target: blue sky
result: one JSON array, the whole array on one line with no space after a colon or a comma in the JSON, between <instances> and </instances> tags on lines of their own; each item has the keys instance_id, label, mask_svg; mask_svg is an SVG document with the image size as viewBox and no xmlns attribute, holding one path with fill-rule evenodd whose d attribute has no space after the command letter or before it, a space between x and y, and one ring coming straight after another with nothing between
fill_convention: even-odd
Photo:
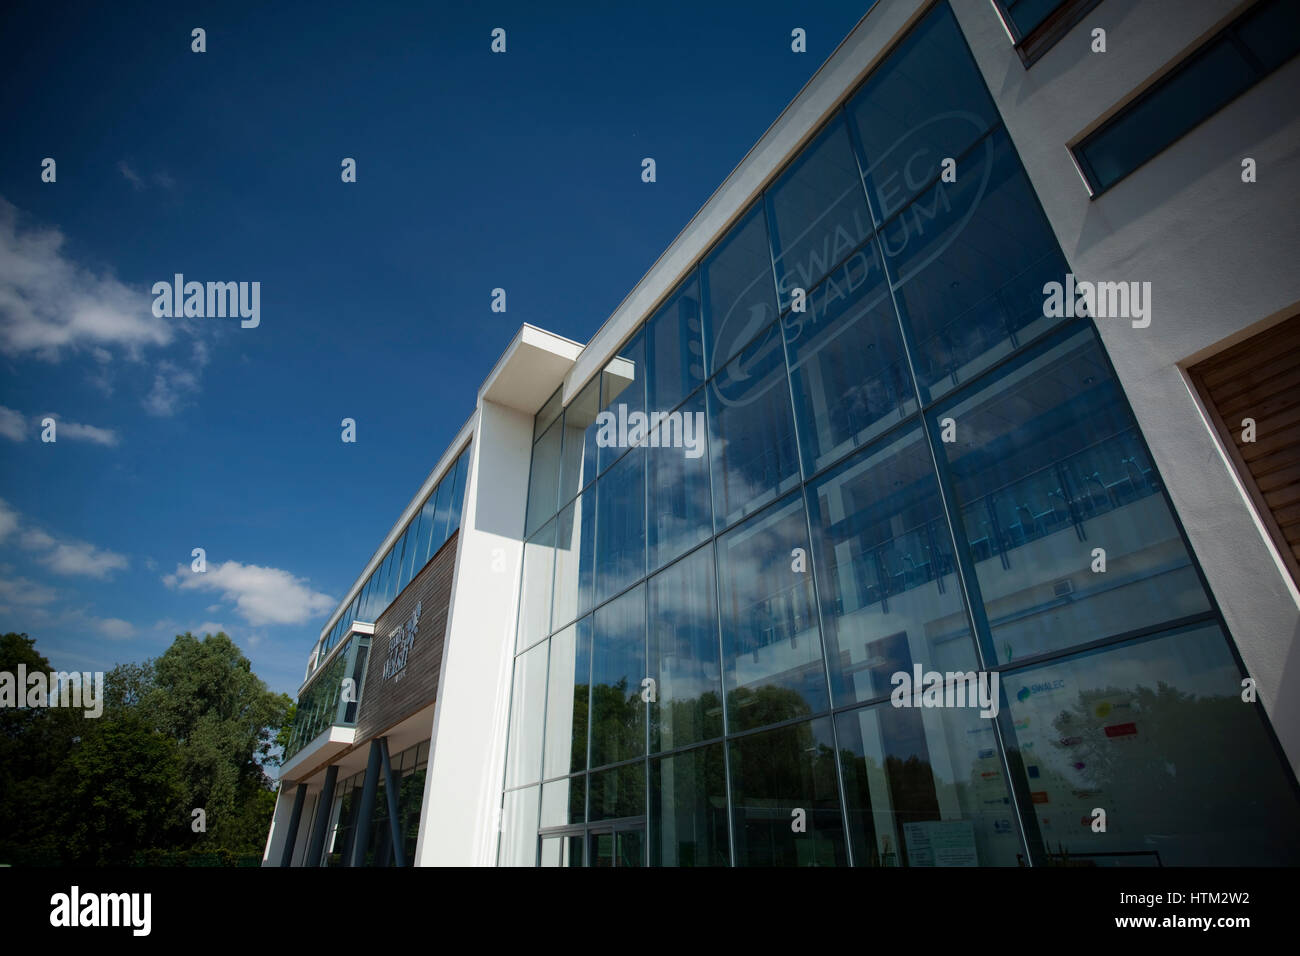
<instances>
[{"instance_id":1,"label":"blue sky","mask_svg":"<svg viewBox=\"0 0 1300 956\"><path fill-rule=\"evenodd\" d=\"M651 3L613 11L598 3L87 5L61 10L24 2L1 13L0 156L0 631L26 631L58 668L99 669L159 654L178 632L226 630L273 689L293 693L320 628L470 412L477 387L523 321L586 342L871 4L728 2ZM151 286L180 272L189 280L261 282L260 326L243 330L236 318L155 318ZM206 549L208 574L189 574L192 548ZM507 30L507 53L490 53L492 28ZM357 159L357 183L341 183L342 158ZM58 420L57 442L41 442L41 418ZM340 441L342 418L357 420L357 444ZM492 288L507 289L507 313L490 311ZM806 29L808 53L790 52L793 28ZM657 183L641 183L641 159L656 159ZM207 52L191 53L192 28L205 28ZM56 160L56 182L41 182L43 158Z\"/></svg>"}]
</instances>

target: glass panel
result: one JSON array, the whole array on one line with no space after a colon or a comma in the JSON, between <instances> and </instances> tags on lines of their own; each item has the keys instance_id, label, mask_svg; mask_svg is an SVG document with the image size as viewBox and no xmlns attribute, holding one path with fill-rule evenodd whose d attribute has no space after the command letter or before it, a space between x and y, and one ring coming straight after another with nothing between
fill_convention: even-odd
<instances>
[{"instance_id":1,"label":"glass panel","mask_svg":"<svg viewBox=\"0 0 1300 956\"><path fill-rule=\"evenodd\" d=\"M775 325L760 340L743 352L707 385L709 437L715 522L719 529L753 512L798 484L799 470L789 390L780 336Z\"/></svg>"},{"instance_id":2,"label":"glass panel","mask_svg":"<svg viewBox=\"0 0 1300 956\"><path fill-rule=\"evenodd\" d=\"M417 548L415 559L422 568L437 550L432 540L437 523L436 518L437 507L436 502L438 488L435 488L429 495L422 506L420 514L421 531L417 543ZM415 573L420 573L418 568Z\"/></svg>"},{"instance_id":3,"label":"glass panel","mask_svg":"<svg viewBox=\"0 0 1300 956\"><path fill-rule=\"evenodd\" d=\"M541 843L541 867L584 867L584 844L586 839L581 835L543 837Z\"/></svg>"},{"instance_id":4,"label":"glass panel","mask_svg":"<svg viewBox=\"0 0 1300 956\"><path fill-rule=\"evenodd\" d=\"M575 777L569 777L544 784L542 790L541 827L545 827L584 823L585 818L585 798L586 780L585 776L580 775Z\"/></svg>"},{"instance_id":5,"label":"glass panel","mask_svg":"<svg viewBox=\"0 0 1300 956\"><path fill-rule=\"evenodd\" d=\"M834 744L829 717L730 741L733 815L737 866L847 866L843 827L837 790Z\"/></svg>"},{"instance_id":6,"label":"glass panel","mask_svg":"<svg viewBox=\"0 0 1300 956\"><path fill-rule=\"evenodd\" d=\"M430 548L426 560L431 559L446 541L451 507L452 483L445 478L438 485L435 495L435 508L430 539Z\"/></svg>"},{"instance_id":7,"label":"glass panel","mask_svg":"<svg viewBox=\"0 0 1300 956\"><path fill-rule=\"evenodd\" d=\"M646 675L645 612L645 587L639 586L595 611L593 636L591 766L596 767L643 755L645 751L645 702L641 700L642 680Z\"/></svg>"},{"instance_id":8,"label":"glass panel","mask_svg":"<svg viewBox=\"0 0 1300 956\"><path fill-rule=\"evenodd\" d=\"M596 600L600 603L645 575L645 449L635 449L618 462L597 484Z\"/></svg>"},{"instance_id":9,"label":"glass panel","mask_svg":"<svg viewBox=\"0 0 1300 956\"><path fill-rule=\"evenodd\" d=\"M554 515L557 509L558 479L562 425L557 421L543 435L534 446L532 456L532 469L530 473L527 511L528 515L525 534L529 535Z\"/></svg>"},{"instance_id":10,"label":"glass panel","mask_svg":"<svg viewBox=\"0 0 1300 956\"><path fill-rule=\"evenodd\" d=\"M1010 0L1005 6L1006 12L1018 31L1021 37L1026 36L1038 26L1054 11L1063 4L1064 0Z\"/></svg>"},{"instance_id":11,"label":"glass panel","mask_svg":"<svg viewBox=\"0 0 1300 956\"><path fill-rule=\"evenodd\" d=\"M554 540L557 522L551 521L530 540L524 543L523 568L520 603L517 651L525 648L546 636L549 631L555 549Z\"/></svg>"},{"instance_id":12,"label":"glass panel","mask_svg":"<svg viewBox=\"0 0 1300 956\"><path fill-rule=\"evenodd\" d=\"M591 834L592 856L592 867L614 867L614 849L612 832Z\"/></svg>"},{"instance_id":13,"label":"glass panel","mask_svg":"<svg viewBox=\"0 0 1300 956\"><path fill-rule=\"evenodd\" d=\"M648 548L651 568L658 568L712 535L712 515L705 417L705 397L702 389L663 421L651 434L646 454L649 473L648 488Z\"/></svg>"},{"instance_id":14,"label":"glass panel","mask_svg":"<svg viewBox=\"0 0 1300 956\"><path fill-rule=\"evenodd\" d=\"M428 547L431 530L431 522L425 518L426 502L411 521L411 526L415 531L409 540L406 559L408 580L412 579L419 574L427 561Z\"/></svg>"},{"instance_id":15,"label":"glass panel","mask_svg":"<svg viewBox=\"0 0 1300 956\"><path fill-rule=\"evenodd\" d=\"M647 323L646 330L649 365L647 384L647 407L649 411L667 411L672 409L705 380L699 286L695 273L684 283Z\"/></svg>"},{"instance_id":16,"label":"glass panel","mask_svg":"<svg viewBox=\"0 0 1300 956\"><path fill-rule=\"evenodd\" d=\"M982 134L998 122L998 114L947 4L939 4L871 76L847 107L865 156L865 182L877 221L885 221L939 176L942 158L959 158Z\"/></svg>"},{"instance_id":17,"label":"glass panel","mask_svg":"<svg viewBox=\"0 0 1300 956\"><path fill-rule=\"evenodd\" d=\"M911 674L916 663L928 671L968 670L979 667L929 448L920 427L911 427L887 443L851 459L809 487L808 500L813 538L813 551L833 694L838 706L885 696L892 692L891 676L899 671Z\"/></svg>"},{"instance_id":18,"label":"glass panel","mask_svg":"<svg viewBox=\"0 0 1300 956\"><path fill-rule=\"evenodd\" d=\"M730 862L725 770L722 744L714 744L650 762L650 798L651 866L728 866Z\"/></svg>"},{"instance_id":19,"label":"glass panel","mask_svg":"<svg viewBox=\"0 0 1300 956\"><path fill-rule=\"evenodd\" d=\"M643 760L590 775L590 822L643 815L645 811L646 783L646 765Z\"/></svg>"},{"instance_id":20,"label":"glass panel","mask_svg":"<svg viewBox=\"0 0 1300 956\"><path fill-rule=\"evenodd\" d=\"M551 619L551 627L554 631L589 610L593 602L593 586L595 562L595 490L582 495L563 509L557 519L554 596Z\"/></svg>"},{"instance_id":21,"label":"glass panel","mask_svg":"<svg viewBox=\"0 0 1300 956\"><path fill-rule=\"evenodd\" d=\"M599 469L602 473L632 445L637 443L632 433L635 416L644 418L646 366L644 332L638 332L632 338L606 366L602 375L601 410L609 410L617 422L628 422L627 433L621 427L616 430L617 440L608 442L601 438L603 429L597 428L597 450Z\"/></svg>"},{"instance_id":22,"label":"glass panel","mask_svg":"<svg viewBox=\"0 0 1300 956\"><path fill-rule=\"evenodd\" d=\"M394 587L395 580L393 551L391 547L381 565L379 599L376 611L376 617L380 616L392 601L395 596Z\"/></svg>"},{"instance_id":23,"label":"glass panel","mask_svg":"<svg viewBox=\"0 0 1300 956\"><path fill-rule=\"evenodd\" d=\"M780 307L783 311L791 307L791 290L798 287L807 293L871 236L872 224L845 121L838 115L810 146L805 149L767 195Z\"/></svg>"},{"instance_id":24,"label":"glass panel","mask_svg":"<svg viewBox=\"0 0 1300 956\"><path fill-rule=\"evenodd\" d=\"M701 270L705 305L703 320L705 350L709 374L715 372L740 349L776 319L777 315L771 257L762 203L756 202L705 259Z\"/></svg>"},{"instance_id":25,"label":"glass panel","mask_svg":"<svg viewBox=\"0 0 1300 956\"><path fill-rule=\"evenodd\" d=\"M542 719L544 713L547 678L547 645L541 644L519 656L515 661L514 690L512 698L506 774L506 788L540 780L543 748Z\"/></svg>"},{"instance_id":26,"label":"glass panel","mask_svg":"<svg viewBox=\"0 0 1300 956\"><path fill-rule=\"evenodd\" d=\"M559 503L564 504L571 500L577 492L589 485L596 477L597 434L599 429L595 421L599 412L600 386L601 377L597 375L576 397L564 412L563 439Z\"/></svg>"},{"instance_id":27,"label":"glass panel","mask_svg":"<svg viewBox=\"0 0 1300 956\"><path fill-rule=\"evenodd\" d=\"M836 718L849 826L856 866L1016 866L1022 852L1019 830L997 748L993 719L981 717L978 707L898 707L885 704L841 714Z\"/></svg>"},{"instance_id":28,"label":"glass panel","mask_svg":"<svg viewBox=\"0 0 1300 956\"><path fill-rule=\"evenodd\" d=\"M502 828L497 865L515 867L533 867L537 865L537 828L540 787L532 786L519 790L506 792L504 796Z\"/></svg>"},{"instance_id":29,"label":"glass panel","mask_svg":"<svg viewBox=\"0 0 1300 956\"><path fill-rule=\"evenodd\" d=\"M615 831L615 851L617 859L616 865L620 867L645 867L645 845L644 831L640 829L620 829Z\"/></svg>"},{"instance_id":30,"label":"glass panel","mask_svg":"<svg viewBox=\"0 0 1300 956\"><path fill-rule=\"evenodd\" d=\"M551 426L561 413L561 406L563 387L557 389L535 416L534 433L533 438L534 442Z\"/></svg>"},{"instance_id":31,"label":"glass panel","mask_svg":"<svg viewBox=\"0 0 1300 956\"><path fill-rule=\"evenodd\" d=\"M451 499L449 508L448 527L444 540L449 537L458 530L461 524L463 505L467 483L467 478L469 463L469 449L462 452L457 462L453 479ZM444 485L448 479L444 478Z\"/></svg>"},{"instance_id":32,"label":"glass panel","mask_svg":"<svg viewBox=\"0 0 1300 956\"><path fill-rule=\"evenodd\" d=\"M721 736L723 731L713 548L706 545L648 581L650 676L656 681L656 697L650 704L650 751L658 752Z\"/></svg>"},{"instance_id":33,"label":"glass panel","mask_svg":"<svg viewBox=\"0 0 1300 956\"><path fill-rule=\"evenodd\" d=\"M806 313L788 313L781 323L790 365L790 374L804 473L811 474L914 412L918 406L877 244L874 240L858 250L809 296Z\"/></svg>"},{"instance_id":34,"label":"glass panel","mask_svg":"<svg viewBox=\"0 0 1300 956\"><path fill-rule=\"evenodd\" d=\"M409 543L414 536L412 528L409 524L394 546L394 597L401 593L410 579L410 556L407 549Z\"/></svg>"},{"instance_id":35,"label":"glass panel","mask_svg":"<svg viewBox=\"0 0 1300 956\"><path fill-rule=\"evenodd\" d=\"M740 525L717 540L719 596L729 732L745 730L824 710L828 704L818 622L808 562L799 563L796 548L808 555L808 541L802 497L794 496Z\"/></svg>"},{"instance_id":36,"label":"glass panel","mask_svg":"<svg viewBox=\"0 0 1300 956\"><path fill-rule=\"evenodd\" d=\"M932 415L956 422L956 442L936 442L949 461L954 491L993 638L993 653L1000 664L1098 639L1210 609L1122 392L1089 328L1020 357L967 398ZM1105 572L1093 572L1095 547L1105 549Z\"/></svg>"},{"instance_id":37,"label":"glass panel","mask_svg":"<svg viewBox=\"0 0 1300 956\"><path fill-rule=\"evenodd\" d=\"M586 618L556 635L551 641L546 723L546 741L543 779L573 772L586 770L588 711L591 657L591 618Z\"/></svg>"},{"instance_id":38,"label":"glass panel","mask_svg":"<svg viewBox=\"0 0 1300 956\"><path fill-rule=\"evenodd\" d=\"M1068 268L1006 134L998 130L957 165L957 184L938 183L882 230L880 241L897 293L899 309L911 337L913 364L923 400L940 397L1062 319L1045 315L1043 287L1047 281L1063 281Z\"/></svg>"},{"instance_id":39,"label":"glass panel","mask_svg":"<svg viewBox=\"0 0 1300 956\"><path fill-rule=\"evenodd\" d=\"M1265 0L1254 7L1234 27L1234 31L1247 48L1259 61L1266 72L1273 70L1300 51L1300 5L1286 0Z\"/></svg>"},{"instance_id":40,"label":"glass panel","mask_svg":"<svg viewBox=\"0 0 1300 956\"><path fill-rule=\"evenodd\" d=\"M1002 689L1014 729L1008 738L1016 766L1022 765L1034 814L1052 862L1071 865L1121 863L1170 866L1294 866L1300 862L1300 807L1261 720L1260 708L1242 703L1240 672L1217 625L1205 624L1142 642L1093 652L1004 675ZM1095 807L1106 810L1108 824L1104 833L1091 830Z\"/></svg>"}]
</instances>

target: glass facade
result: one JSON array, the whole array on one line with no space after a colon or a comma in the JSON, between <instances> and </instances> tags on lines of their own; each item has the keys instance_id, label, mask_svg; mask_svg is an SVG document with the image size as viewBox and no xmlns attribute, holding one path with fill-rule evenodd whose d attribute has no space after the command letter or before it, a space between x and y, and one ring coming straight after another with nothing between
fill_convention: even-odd
<instances>
[{"instance_id":1,"label":"glass facade","mask_svg":"<svg viewBox=\"0 0 1300 956\"><path fill-rule=\"evenodd\" d=\"M398 793L397 804L405 864L412 867L415 857L430 742L424 741L390 757L391 769ZM322 866L350 866L353 859L365 772L337 781L333 802L328 809L318 806L316 812L330 812L322 861L308 861L303 865ZM394 866L395 856L384 773L380 773L369 830L364 866L381 867ZM308 833L313 832L314 826L305 821Z\"/></svg>"},{"instance_id":2,"label":"glass facade","mask_svg":"<svg viewBox=\"0 0 1300 956\"><path fill-rule=\"evenodd\" d=\"M854 865L858 866L1295 864L1300 861L1300 803L1259 704L1241 701L1242 670L1091 320L1046 318L1042 287L1070 271L946 2L928 12L566 409L552 398L536 425L498 862L504 865ZM997 674L996 717L965 707L897 706L894 675L914 670ZM651 439L653 428L613 445L599 441L598 412L618 408L704 421L702 447ZM941 177L945 157L955 161L956 181Z\"/></svg>"},{"instance_id":3,"label":"glass facade","mask_svg":"<svg viewBox=\"0 0 1300 956\"><path fill-rule=\"evenodd\" d=\"M314 672L336 644L347 635L354 621L374 622L435 555L446 541L459 529L469 462L468 447L459 456L411 519L349 605L337 618L329 631L318 644L310 669Z\"/></svg>"}]
</instances>

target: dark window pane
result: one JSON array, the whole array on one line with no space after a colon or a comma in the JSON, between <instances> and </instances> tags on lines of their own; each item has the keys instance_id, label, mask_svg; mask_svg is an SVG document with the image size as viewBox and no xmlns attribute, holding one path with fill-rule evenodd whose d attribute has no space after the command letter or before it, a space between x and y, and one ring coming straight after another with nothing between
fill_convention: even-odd
<instances>
[{"instance_id":1,"label":"dark window pane","mask_svg":"<svg viewBox=\"0 0 1300 956\"><path fill-rule=\"evenodd\" d=\"M591 766L597 767L643 755L645 751L645 718L646 704L641 697L643 679L646 675L645 606L645 586L639 586L595 611L593 633Z\"/></svg>"},{"instance_id":2,"label":"dark window pane","mask_svg":"<svg viewBox=\"0 0 1300 956\"><path fill-rule=\"evenodd\" d=\"M565 410L563 428L564 434L560 486L560 503L564 504L596 478L597 452L597 415L601 409L600 402L601 376L597 375L575 398Z\"/></svg>"},{"instance_id":3,"label":"dark window pane","mask_svg":"<svg viewBox=\"0 0 1300 956\"><path fill-rule=\"evenodd\" d=\"M526 535L530 535L557 512L559 472L562 426L557 420L533 446L527 509Z\"/></svg>"},{"instance_id":4,"label":"dark window pane","mask_svg":"<svg viewBox=\"0 0 1300 956\"><path fill-rule=\"evenodd\" d=\"M1241 674L1217 625L1205 624L1151 640L1095 652L1004 675L1001 686L1014 728L1008 740L1022 766L1042 841L1055 859L1077 863L1137 862L1165 866L1294 866L1300 863L1300 808L1262 723L1259 706L1241 702ZM1107 831L1092 831L1093 808L1106 810ZM1110 854L1141 854L1135 859Z\"/></svg>"},{"instance_id":5,"label":"dark window pane","mask_svg":"<svg viewBox=\"0 0 1300 956\"><path fill-rule=\"evenodd\" d=\"M706 388L715 522L719 529L762 507L797 484L799 470L788 383L780 335L775 324L759 340L741 352Z\"/></svg>"},{"instance_id":6,"label":"dark window pane","mask_svg":"<svg viewBox=\"0 0 1300 956\"><path fill-rule=\"evenodd\" d=\"M557 633L550 642L550 656L546 712L545 749L543 779L573 772L579 773L586 769L588 712L591 652L591 621L589 617Z\"/></svg>"},{"instance_id":7,"label":"dark window pane","mask_svg":"<svg viewBox=\"0 0 1300 956\"><path fill-rule=\"evenodd\" d=\"M865 153L865 179L875 215L882 221L892 216L939 175L942 158L959 158L982 134L998 121L998 115L947 4L940 3L872 75L847 107Z\"/></svg>"},{"instance_id":8,"label":"dark window pane","mask_svg":"<svg viewBox=\"0 0 1300 956\"><path fill-rule=\"evenodd\" d=\"M1064 0L1011 0L1004 5L1009 17L1022 37L1026 36L1044 21L1053 12L1059 7L1063 5Z\"/></svg>"},{"instance_id":9,"label":"dark window pane","mask_svg":"<svg viewBox=\"0 0 1300 956\"><path fill-rule=\"evenodd\" d=\"M599 480L596 487L597 508L596 587L596 600L600 602L617 593L645 575L645 479L644 475L645 451L639 447L624 457Z\"/></svg>"},{"instance_id":10,"label":"dark window pane","mask_svg":"<svg viewBox=\"0 0 1300 956\"><path fill-rule=\"evenodd\" d=\"M997 661L1002 663L1107 637L1210 609L1120 387L1112 376L1091 328L1051 342L1002 368L989 382L963 400L932 415L954 420L956 441L936 444L950 463L957 510L964 527L991 631ZM1105 549L1106 572L1093 572L1095 547Z\"/></svg>"},{"instance_id":11,"label":"dark window pane","mask_svg":"<svg viewBox=\"0 0 1300 956\"><path fill-rule=\"evenodd\" d=\"M517 650L521 650L544 638L550 631L553 574L555 554L554 541L557 522L552 521L524 544L523 564L517 640Z\"/></svg>"},{"instance_id":12,"label":"dark window pane","mask_svg":"<svg viewBox=\"0 0 1300 956\"><path fill-rule=\"evenodd\" d=\"M781 310L791 308L791 289L810 290L871 236L872 224L847 128L839 116L806 148L768 193L774 259Z\"/></svg>"},{"instance_id":13,"label":"dark window pane","mask_svg":"<svg viewBox=\"0 0 1300 956\"><path fill-rule=\"evenodd\" d=\"M777 317L771 257L761 203L756 202L704 261L701 272L703 284L705 307L703 319L705 351L709 373L715 372Z\"/></svg>"},{"instance_id":14,"label":"dark window pane","mask_svg":"<svg viewBox=\"0 0 1300 956\"><path fill-rule=\"evenodd\" d=\"M808 499L816 570L832 688L837 706L886 696L894 689L889 678L899 671L911 674L916 663L928 671L971 670L978 665L929 448L920 427L913 427L886 443L851 459L809 487Z\"/></svg>"},{"instance_id":15,"label":"dark window pane","mask_svg":"<svg viewBox=\"0 0 1300 956\"><path fill-rule=\"evenodd\" d=\"M646 365L644 332L639 330L606 366L602 375L601 409L610 411L616 421L635 422L634 416L643 416L645 411ZM608 441L602 437L604 430L597 428L599 472L603 472L636 441L629 436L633 430L630 424L625 435L622 429L614 429L618 440Z\"/></svg>"},{"instance_id":16,"label":"dark window pane","mask_svg":"<svg viewBox=\"0 0 1300 956\"><path fill-rule=\"evenodd\" d=\"M999 130L958 165L957 184L938 183L883 229L879 240L898 295L899 308L911 337L916 378L924 399L939 397L1062 320L1044 316L1044 283L1064 280L1067 267L1006 134Z\"/></svg>"},{"instance_id":17,"label":"dark window pane","mask_svg":"<svg viewBox=\"0 0 1300 956\"><path fill-rule=\"evenodd\" d=\"M652 866L728 866L730 862L725 770L722 744L714 744L650 762L650 822Z\"/></svg>"},{"instance_id":18,"label":"dark window pane","mask_svg":"<svg viewBox=\"0 0 1300 956\"><path fill-rule=\"evenodd\" d=\"M633 816L642 816L645 812L646 765L643 760L631 764L590 775L589 818L591 822Z\"/></svg>"},{"instance_id":19,"label":"dark window pane","mask_svg":"<svg viewBox=\"0 0 1300 956\"><path fill-rule=\"evenodd\" d=\"M668 411L674 408L692 391L705 380L700 303L699 284L694 274L647 323L646 329L649 364L647 407L650 411Z\"/></svg>"},{"instance_id":20,"label":"dark window pane","mask_svg":"<svg viewBox=\"0 0 1300 956\"><path fill-rule=\"evenodd\" d=\"M806 313L788 312L782 324L791 370L790 374L804 470L809 475L916 411L917 404L896 317L875 240L858 250L809 296Z\"/></svg>"},{"instance_id":21,"label":"dark window pane","mask_svg":"<svg viewBox=\"0 0 1300 956\"><path fill-rule=\"evenodd\" d=\"M829 717L730 741L733 814L737 866L842 866L848 864L836 782L835 753ZM804 831L795 830L796 811L803 811Z\"/></svg>"},{"instance_id":22,"label":"dark window pane","mask_svg":"<svg viewBox=\"0 0 1300 956\"><path fill-rule=\"evenodd\" d=\"M809 554L803 500L796 495L727 532L717 542L719 601L727 699L728 729L734 733L825 710L827 706L826 682L810 569L800 566L794 549Z\"/></svg>"},{"instance_id":23,"label":"dark window pane","mask_svg":"<svg viewBox=\"0 0 1300 956\"><path fill-rule=\"evenodd\" d=\"M1291 0L1265 0L1254 7L1235 25L1235 33L1267 72L1273 70L1300 51L1300 5Z\"/></svg>"},{"instance_id":24,"label":"dark window pane","mask_svg":"<svg viewBox=\"0 0 1300 956\"><path fill-rule=\"evenodd\" d=\"M650 675L656 682L657 695L650 705L652 753L676 748L723 735L713 548L706 545L649 580L648 589L650 631L649 642Z\"/></svg>"},{"instance_id":25,"label":"dark window pane","mask_svg":"<svg viewBox=\"0 0 1300 956\"><path fill-rule=\"evenodd\" d=\"M650 568L658 568L712 535L713 528L704 391L700 390L651 433L649 446L646 451L648 471L648 541Z\"/></svg>"},{"instance_id":26,"label":"dark window pane","mask_svg":"<svg viewBox=\"0 0 1300 956\"><path fill-rule=\"evenodd\" d=\"M1157 87L1125 108L1118 118L1090 137L1079 148L1091 171L1096 189L1105 189L1141 165L1212 114L1257 80L1257 73L1232 43L1226 37L1212 44Z\"/></svg>"},{"instance_id":27,"label":"dark window pane","mask_svg":"<svg viewBox=\"0 0 1300 956\"><path fill-rule=\"evenodd\" d=\"M462 517L463 505L467 484L470 450L466 449L458 458L453 479L452 492L449 510L449 522L445 538L448 538L459 529ZM449 480L444 477L443 483Z\"/></svg>"},{"instance_id":28,"label":"dark window pane","mask_svg":"<svg viewBox=\"0 0 1300 956\"><path fill-rule=\"evenodd\" d=\"M437 487L434 497L433 525L431 529L428 550L425 560L432 558L447 540L452 507L453 489L454 479L444 478Z\"/></svg>"},{"instance_id":29,"label":"dark window pane","mask_svg":"<svg viewBox=\"0 0 1300 956\"><path fill-rule=\"evenodd\" d=\"M836 718L849 828L856 866L1016 866L1022 851L1019 829L997 747L993 719L981 717L978 708L929 709L897 708L888 703L842 714Z\"/></svg>"}]
</instances>

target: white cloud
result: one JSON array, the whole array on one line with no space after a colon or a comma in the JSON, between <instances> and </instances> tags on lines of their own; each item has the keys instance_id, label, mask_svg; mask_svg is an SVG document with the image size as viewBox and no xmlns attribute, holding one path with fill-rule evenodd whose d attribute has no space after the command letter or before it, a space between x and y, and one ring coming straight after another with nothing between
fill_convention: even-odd
<instances>
[{"instance_id":1,"label":"white cloud","mask_svg":"<svg viewBox=\"0 0 1300 956\"><path fill-rule=\"evenodd\" d=\"M54 589L34 582L24 577L7 578L9 567L4 569L6 576L0 578L0 599L10 605L18 605L29 607L49 604L56 599L57 593Z\"/></svg>"},{"instance_id":2,"label":"white cloud","mask_svg":"<svg viewBox=\"0 0 1300 956\"><path fill-rule=\"evenodd\" d=\"M112 639L129 639L137 634L136 627L129 622L118 618L91 618L87 620L103 635Z\"/></svg>"},{"instance_id":3,"label":"white cloud","mask_svg":"<svg viewBox=\"0 0 1300 956\"><path fill-rule=\"evenodd\" d=\"M284 570L228 561L200 573L193 572L188 565L178 563L176 572L163 577L164 584L184 590L218 591L226 601L233 602L241 615L253 626L273 624L301 624L335 607L335 599L311 589L307 580L296 576Z\"/></svg>"},{"instance_id":4,"label":"white cloud","mask_svg":"<svg viewBox=\"0 0 1300 956\"><path fill-rule=\"evenodd\" d=\"M118 170L127 181L130 182L137 191L143 190L145 185L143 180L124 160L120 160L117 164Z\"/></svg>"},{"instance_id":5,"label":"white cloud","mask_svg":"<svg viewBox=\"0 0 1300 956\"><path fill-rule=\"evenodd\" d=\"M23 414L0 405L0 436L19 442L26 440L26 422Z\"/></svg>"},{"instance_id":6,"label":"white cloud","mask_svg":"<svg viewBox=\"0 0 1300 956\"><path fill-rule=\"evenodd\" d=\"M56 441L66 440L79 441L86 441L111 447L117 445L119 440L117 433L112 429L61 420L57 415L51 413L37 417L38 423L45 418L52 418L56 421L55 434Z\"/></svg>"},{"instance_id":7,"label":"white cloud","mask_svg":"<svg viewBox=\"0 0 1300 956\"><path fill-rule=\"evenodd\" d=\"M150 391L143 401L144 408L151 414L162 417L174 416L184 405L185 399L199 391L201 371L208 363L208 352L206 344L201 341L196 341L193 348L191 364L187 367L168 360L162 360L156 364L154 381Z\"/></svg>"},{"instance_id":8,"label":"white cloud","mask_svg":"<svg viewBox=\"0 0 1300 956\"><path fill-rule=\"evenodd\" d=\"M18 524L18 514L2 499L0 499L0 542L4 541L10 534L17 530Z\"/></svg>"},{"instance_id":9,"label":"white cloud","mask_svg":"<svg viewBox=\"0 0 1300 956\"><path fill-rule=\"evenodd\" d=\"M57 573L65 575L79 575L102 579L109 577L113 571L125 569L129 564L126 556L107 549L101 549L89 543L72 539L57 539L41 529L30 528L22 532L19 544L30 550L46 552L37 558L43 564Z\"/></svg>"},{"instance_id":10,"label":"white cloud","mask_svg":"<svg viewBox=\"0 0 1300 956\"><path fill-rule=\"evenodd\" d=\"M118 346L135 355L144 347L169 345L175 335L175 325L152 314L152 299L143 288L133 289L109 274L98 274L71 261L63 254L64 235L56 228L20 228L17 208L0 198L0 352L13 356L33 355L51 361L59 360L66 351Z\"/></svg>"}]
</instances>

